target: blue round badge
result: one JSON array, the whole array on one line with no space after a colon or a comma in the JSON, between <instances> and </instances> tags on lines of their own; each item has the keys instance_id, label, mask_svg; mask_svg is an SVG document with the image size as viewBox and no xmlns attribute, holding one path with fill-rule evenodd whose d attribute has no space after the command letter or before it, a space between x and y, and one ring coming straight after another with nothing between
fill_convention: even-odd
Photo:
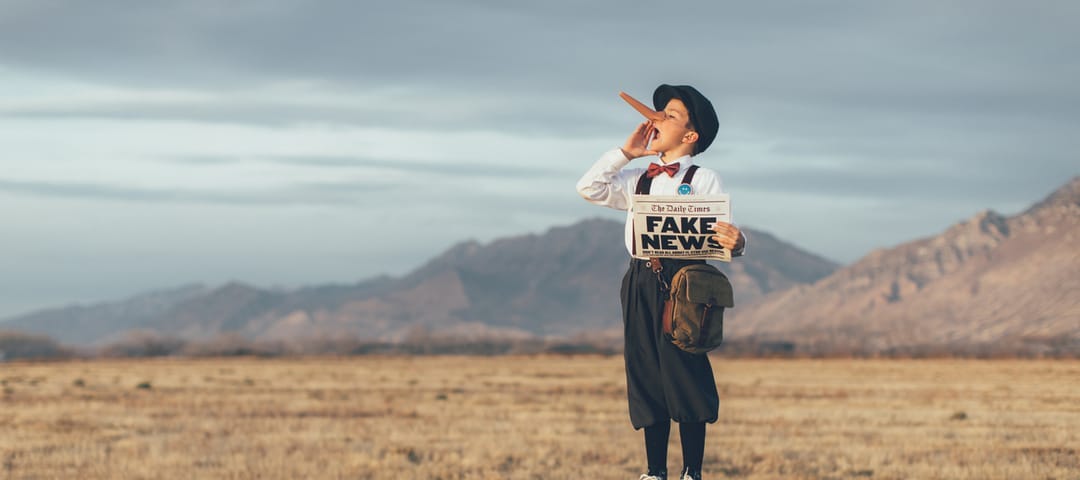
<instances>
[{"instance_id":1,"label":"blue round badge","mask_svg":"<svg viewBox=\"0 0 1080 480\"><path fill-rule=\"evenodd\" d=\"M692 193L692 187L688 184L685 183L680 185L679 186L677 191L679 195L688 195Z\"/></svg>"}]
</instances>

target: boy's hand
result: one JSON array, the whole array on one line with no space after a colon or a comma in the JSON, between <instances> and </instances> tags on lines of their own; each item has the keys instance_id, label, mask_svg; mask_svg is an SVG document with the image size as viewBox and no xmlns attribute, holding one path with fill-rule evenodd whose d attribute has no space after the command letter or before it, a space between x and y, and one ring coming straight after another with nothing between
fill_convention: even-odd
<instances>
[{"instance_id":1,"label":"boy's hand","mask_svg":"<svg viewBox=\"0 0 1080 480\"><path fill-rule=\"evenodd\" d=\"M718 222L713 226L713 230L716 234L711 238L719 243L726 249L730 251L736 251L741 249L745 242L745 238L738 227L732 224L725 222Z\"/></svg>"},{"instance_id":2,"label":"boy's hand","mask_svg":"<svg viewBox=\"0 0 1080 480\"><path fill-rule=\"evenodd\" d=\"M657 155L659 152L648 149L648 146L655 132L655 129L651 121L647 121L640 124L627 140L622 149L623 154L630 160L646 156Z\"/></svg>"}]
</instances>

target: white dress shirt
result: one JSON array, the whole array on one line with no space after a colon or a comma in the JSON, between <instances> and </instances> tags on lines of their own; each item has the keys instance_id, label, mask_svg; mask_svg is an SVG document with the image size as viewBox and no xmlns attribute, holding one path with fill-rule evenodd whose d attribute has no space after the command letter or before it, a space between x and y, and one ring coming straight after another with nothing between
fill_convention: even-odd
<instances>
[{"instance_id":1,"label":"white dress shirt","mask_svg":"<svg viewBox=\"0 0 1080 480\"><path fill-rule=\"evenodd\" d=\"M633 216L630 209L639 177L647 170L647 163L641 168L625 168L630 162L619 148L603 154L599 160L581 177L576 186L578 193L586 200L594 204L627 211L625 227L625 243L628 253L633 254ZM677 190L687 169L692 165L692 157L687 155L668 163L679 163L679 171L673 176L662 173L653 178L649 194L654 195L678 195ZM721 178L711 169L699 167L691 182L692 194L723 194ZM744 253L746 239L743 248L732 252L733 257ZM663 164L657 159L653 163Z\"/></svg>"}]
</instances>

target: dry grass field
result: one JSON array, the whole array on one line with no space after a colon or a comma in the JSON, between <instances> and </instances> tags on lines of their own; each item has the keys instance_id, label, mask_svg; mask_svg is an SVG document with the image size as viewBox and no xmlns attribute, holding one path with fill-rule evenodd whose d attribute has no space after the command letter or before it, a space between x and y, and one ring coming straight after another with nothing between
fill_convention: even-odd
<instances>
[{"instance_id":1,"label":"dry grass field","mask_svg":"<svg viewBox=\"0 0 1080 480\"><path fill-rule=\"evenodd\" d=\"M627 418L621 357L372 357L287 359L214 359L0 364L0 478L71 478L590 479L637 479L644 462L641 432L632 431ZM706 478L785 479L1080 479L1080 361L844 360L713 360L721 393L721 421L710 426L705 462ZM680 464L677 429L673 429L669 464L674 471Z\"/></svg>"}]
</instances>

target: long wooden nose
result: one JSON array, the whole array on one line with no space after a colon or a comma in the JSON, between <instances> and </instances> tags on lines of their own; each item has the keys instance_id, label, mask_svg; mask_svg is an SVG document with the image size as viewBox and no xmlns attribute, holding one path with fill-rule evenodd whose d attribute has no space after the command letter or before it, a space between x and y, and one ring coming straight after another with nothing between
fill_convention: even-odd
<instances>
[{"instance_id":1,"label":"long wooden nose","mask_svg":"<svg viewBox=\"0 0 1080 480\"><path fill-rule=\"evenodd\" d=\"M644 104L624 92L620 92L619 95L622 99L628 103L636 110L648 119L655 121L659 121L664 118L662 114L653 110Z\"/></svg>"}]
</instances>

